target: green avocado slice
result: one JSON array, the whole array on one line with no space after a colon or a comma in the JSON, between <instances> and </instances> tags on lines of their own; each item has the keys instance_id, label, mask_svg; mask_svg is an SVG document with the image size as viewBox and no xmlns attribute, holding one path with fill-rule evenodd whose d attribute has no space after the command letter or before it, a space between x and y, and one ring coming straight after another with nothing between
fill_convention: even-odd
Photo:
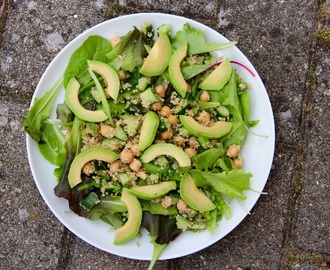
<instances>
[{"instance_id":1,"label":"green avocado slice","mask_svg":"<svg viewBox=\"0 0 330 270\"><path fill-rule=\"evenodd\" d=\"M139 152L144 150L151 145L155 137L159 124L159 118L156 113L152 111L148 111L145 116L144 120L142 124L139 141L138 148Z\"/></svg>"},{"instance_id":2,"label":"green avocado slice","mask_svg":"<svg viewBox=\"0 0 330 270\"><path fill-rule=\"evenodd\" d=\"M190 175L189 173L185 173L180 183L180 194L182 199L193 209L203 213L204 212L210 211L214 209L216 207L211 201L196 185L193 179Z\"/></svg>"},{"instance_id":3,"label":"green avocado slice","mask_svg":"<svg viewBox=\"0 0 330 270\"><path fill-rule=\"evenodd\" d=\"M229 80L231 76L232 71L232 67L229 59L227 57L216 69L209 74L206 78L198 87L204 90L220 90L226 85Z\"/></svg>"},{"instance_id":4,"label":"green avocado slice","mask_svg":"<svg viewBox=\"0 0 330 270\"><path fill-rule=\"evenodd\" d=\"M157 184L142 186L136 186L129 189L129 192L137 197L141 199L148 200L150 200L158 198L163 196L169 192L171 190L175 189L176 187L176 182L174 181L165 181Z\"/></svg>"},{"instance_id":5,"label":"green avocado slice","mask_svg":"<svg viewBox=\"0 0 330 270\"><path fill-rule=\"evenodd\" d=\"M81 176L81 172L84 165L88 162L93 160L97 160L104 161L110 163L118 159L119 155L111 150L103 147L98 146L94 146L94 147L89 148L84 151L79 153L74 159L70 167L68 175L68 181L71 188L82 182Z\"/></svg>"},{"instance_id":6,"label":"green avocado slice","mask_svg":"<svg viewBox=\"0 0 330 270\"><path fill-rule=\"evenodd\" d=\"M102 76L106 85L106 89L105 90L109 95L111 97L115 100L117 100L119 94L120 86L120 82L119 77L116 71L109 65L103 62L94 60L88 60L87 62L90 69L95 72Z\"/></svg>"},{"instance_id":7,"label":"green avocado slice","mask_svg":"<svg viewBox=\"0 0 330 270\"><path fill-rule=\"evenodd\" d=\"M232 123L230 122L222 121L218 121L211 126L210 127L201 125L201 124L197 122L194 118L190 116L180 115L180 120L183 126L188 130L190 134L200 137L209 138L219 138L229 133L232 127Z\"/></svg>"},{"instance_id":8,"label":"green avocado slice","mask_svg":"<svg viewBox=\"0 0 330 270\"><path fill-rule=\"evenodd\" d=\"M168 66L170 59L172 55L172 47L168 36L166 33L162 33L156 41L149 54L143 64L140 70L140 73L147 76L156 76L160 75L165 71Z\"/></svg>"},{"instance_id":9,"label":"green avocado slice","mask_svg":"<svg viewBox=\"0 0 330 270\"><path fill-rule=\"evenodd\" d=\"M81 104L79 100L78 93L79 93L80 85L78 81L77 81L75 77L72 77L69 82L66 89L65 96L65 101L67 105L70 109L76 116L82 120L90 122L100 122L104 121L109 118L108 117L103 110L99 110L93 111L85 109Z\"/></svg>"},{"instance_id":10,"label":"green avocado slice","mask_svg":"<svg viewBox=\"0 0 330 270\"><path fill-rule=\"evenodd\" d=\"M180 95L180 96L184 98L186 94L186 93L190 88L190 87L185 80L182 73L181 68L181 64L184 59L187 55L188 46L187 43L184 43L174 52L170 60L169 65L168 71L169 73L169 78L171 83L175 89Z\"/></svg>"},{"instance_id":11,"label":"green avocado slice","mask_svg":"<svg viewBox=\"0 0 330 270\"><path fill-rule=\"evenodd\" d=\"M176 159L181 167L189 167L191 164L191 160L187 154L180 148L174 145L174 144L165 143L162 143L158 144L154 144L147 148L142 155L140 159L143 163L147 163L154 159L155 158L162 155L167 155L172 157Z\"/></svg>"},{"instance_id":12,"label":"green avocado slice","mask_svg":"<svg viewBox=\"0 0 330 270\"><path fill-rule=\"evenodd\" d=\"M138 233L139 232L142 220L142 209L140 204L137 198L132 194L130 194L127 188L123 188L121 198L121 200L125 205L127 209L128 213L128 219L124 225L115 231L114 242L115 245L120 245L129 241L135 237Z\"/></svg>"}]
</instances>

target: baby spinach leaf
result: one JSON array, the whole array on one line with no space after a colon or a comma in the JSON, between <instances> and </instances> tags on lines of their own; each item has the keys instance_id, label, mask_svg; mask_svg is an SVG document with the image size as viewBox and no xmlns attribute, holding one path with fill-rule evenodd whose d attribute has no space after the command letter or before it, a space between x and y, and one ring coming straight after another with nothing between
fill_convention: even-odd
<instances>
[{"instance_id":1,"label":"baby spinach leaf","mask_svg":"<svg viewBox=\"0 0 330 270\"><path fill-rule=\"evenodd\" d=\"M109 61L106 55L112 48L109 40L97 35L93 35L88 37L80 47L74 52L70 58L68 65L65 70L64 75L64 86L66 87L69 81L72 77L76 77L80 84L84 84L90 81L89 75L87 71L88 66L87 61L88 59L92 60L96 60L104 62Z\"/></svg>"},{"instance_id":2,"label":"baby spinach leaf","mask_svg":"<svg viewBox=\"0 0 330 270\"><path fill-rule=\"evenodd\" d=\"M58 80L40 99L36 99L34 103L30 109L28 113L23 119L24 131L28 133L35 142L39 143L42 138L42 134L44 127L44 121L48 119L50 115L52 109L53 103L59 91L62 86L63 80L62 75Z\"/></svg>"},{"instance_id":3,"label":"baby spinach leaf","mask_svg":"<svg viewBox=\"0 0 330 270\"><path fill-rule=\"evenodd\" d=\"M215 51L223 49L234 45L238 43L235 41L228 42L223 44L206 42L205 38L204 37L204 32L198 29L192 28L191 29L187 23L183 26L183 30L177 32L175 36L173 37L172 46L176 49L180 47L183 43L187 42L188 44L188 54L198 54Z\"/></svg>"}]
</instances>

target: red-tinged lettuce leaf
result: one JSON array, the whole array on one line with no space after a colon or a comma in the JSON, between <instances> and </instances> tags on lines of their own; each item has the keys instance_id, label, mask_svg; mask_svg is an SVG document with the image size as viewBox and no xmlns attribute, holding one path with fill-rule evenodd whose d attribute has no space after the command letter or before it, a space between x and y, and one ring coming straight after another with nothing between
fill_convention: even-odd
<instances>
[{"instance_id":1,"label":"red-tinged lettuce leaf","mask_svg":"<svg viewBox=\"0 0 330 270\"><path fill-rule=\"evenodd\" d=\"M68 175L70 168L72 162L76 155L80 152L81 146L81 130L83 122L79 118L75 117L69 139L65 142L66 156L66 160L62 176L60 181L54 189L55 194L56 196L66 198L69 202L70 209L77 213L77 214L85 216L87 213L81 209L80 202L86 194L90 192L90 191L96 187L90 187L90 188L79 191L79 187L88 183L87 179L72 189L71 188L68 181Z\"/></svg>"},{"instance_id":2,"label":"red-tinged lettuce leaf","mask_svg":"<svg viewBox=\"0 0 330 270\"><path fill-rule=\"evenodd\" d=\"M180 47L183 43L187 42L188 44L188 54L199 54L220 50L234 45L238 43L235 41L228 42L223 44L206 42L205 38L204 37L204 32L198 29L192 28L190 28L188 24L184 24L183 30L177 32L175 36L173 37L172 46L176 49Z\"/></svg>"},{"instance_id":3,"label":"red-tinged lettuce leaf","mask_svg":"<svg viewBox=\"0 0 330 270\"><path fill-rule=\"evenodd\" d=\"M53 87L50 88L40 99L36 99L33 104L28 113L23 119L24 131L28 133L35 142L39 143L41 140L44 127L44 121L49 119L50 115L53 105L55 99L61 87L62 87L63 79L64 78L60 77Z\"/></svg>"},{"instance_id":4,"label":"red-tinged lettuce leaf","mask_svg":"<svg viewBox=\"0 0 330 270\"><path fill-rule=\"evenodd\" d=\"M156 240L155 240L157 244L167 244L171 241L175 240L182 232L176 225L176 220L175 218L171 218L168 216L158 215L154 215L147 211L143 212L142 226L146 228L152 236L157 236Z\"/></svg>"}]
</instances>

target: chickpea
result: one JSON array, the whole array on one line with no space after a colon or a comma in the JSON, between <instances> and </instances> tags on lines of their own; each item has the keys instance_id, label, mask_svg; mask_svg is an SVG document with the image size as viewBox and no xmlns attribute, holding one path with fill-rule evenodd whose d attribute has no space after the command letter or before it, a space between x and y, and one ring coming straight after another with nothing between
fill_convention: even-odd
<instances>
[{"instance_id":1,"label":"chickpea","mask_svg":"<svg viewBox=\"0 0 330 270\"><path fill-rule=\"evenodd\" d=\"M132 170L136 172L137 172L141 169L142 165L141 161L137 159L135 159L129 164L131 165L129 165Z\"/></svg>"},{"instance_id":2,"label":"chickpea","mask_svg":"<svg viewBox=\"0 0 330 270\"><path fill-rule=\"evenodd\" d=\"M226 152L227 156L233 158L237 156L239 152L240 148L240 146L233 144L229 146Z\"/></svg>"},{"instance_id":3,"label":"chickpea","mask_svg":"<svg viewBox=\"0 0 330 270\"><path fill-rule=\"evenodd\" d=\"M197 155L197 151L195 149L191 148L187 148L184 150L187 155L191 158L196 155Z\"/></svg>"},{"instance_id":4,"label":"chickpea","mask_svg":"<svg viewBox=\"0 0 330 270\"><path fill-rule=\"evenodd\" d=\"M110 165L109 168L111 173L113 173L117 172L120 168L122 164L121 160L115 160L117 161L113 161Z\"/></svg>"},{"instance_id":5,"label":"chickpea","mask_svg":"<svg viewBox=\"0 0 330 270\"><path fill-rule=\"evenodd\" d=\"M162 108L162 102L160 101L158 101L156 102L151 105L151 109L155 111L160 111Z\"/></svg>"},{"instance_id":6,"label":"chickpea","mask_svg":"<svg viewBox=\"0 0 330 270\"><path fill-rule=\"evenodd\" d=\"M209 123L210 119L210 115L209 113L205 111L201 111L199 114L198 119L199 122L206 125Z\"/></svg>"},{"instance_id":7,"label":"chickpea","mask_svg":"<svg viewBox=\"0 0 330 270\"><path fill-rule=\"evenodd\" d=\"M155 88L155 90L158 96L163 97L165 96L166 89L165 88L163 85L157 85Z\"/></svg>"},{"instance_id":8,"label":"chickpea","mask_svg":"<svg viewBox=\"0 0 330 270\"><path fill-rule=\"evenodd\" d=\"M178 147L183 146L184 142L184 138L181 136L178 135L174 137L174 141L175 145L180 146Z\"/></svg>"},{"instance_id":9,"label":"chickpea","mask_svg":"<svg viewBox=\"0 0 330 270\"><path fill-rule=\"evenodd\" d=\"M82 172L83 170L83 173L89 176L90 175L94 172L94 167L92 163L91 162L87 162L83 167Z\"/></svg>"},{"instance_id":10,"label":"chickpea","mask_svg":"<svg viewBox=\"0 0 330 270\"><path fill-rule=\"evenodd\" d=\"M186 202L184 200L180 199L177 204L177 208L179 212L179 213L183 214L187 212L188 210L188 206Z\"/></svg>"},{"instance_id":11,"label":"chickpea","mask_svg":"<svg viewBox=\"0 0 330 270\"><path fill-rule=\"evenodd\" d=\"M147 179L148 176L147 175L143 170L140 170L140 172L139 170L137 174L138 178L145 180L146 179Z\"/></svg>"},{"instance_id":12,"label":"chickpea","mask_svg":"<svg viewBox=\"0 0 330 270\"><path fill-rule=\"evenodd\" d=\"M138 144L134 143L136 144L132 144L130 147L130 151L132 152L134 156L138 156L140 152L139 152L138 148Z\"/></svg>"},{"instance_id":13,"label":"chickpea","mask_svg":"<svg viewBox=\"0 0 330 270\"><path fill-rule=\"evenodd\" d=\"M171 127L169 127L166 131L161 133L161 135L162 139L166 140L171 139L173 135L173 131Z\"/></svg>"},{"instance_id":14,"label":"chickpea","mask_svg":"<svg viewBox=\"0 0 330 270\"><path fill-rule=\"evenodd\" d=\"M168 208L173 205L173 200L170 196L166 195L168 196L164 196L161 201L161 205L165 208Z\"/></svg>"},{"instance_id":15,"label":"chickpea","mask_svg":"<svg viewBox=\"0 0 330 270\"><path fill-rule=\"evenodd\" d=\"M114 47L121 41L119 36L114 36L116 37L113 37L110 41L111 46Z\"/></svg>"},{"instance_id":16,"label":"chickpea","mask_svg":"<svg viewBox=\"0 0 330 270\"><path fill-rule=\"evenodd\" d=\"M194 149L198 147L198 143L196 137L192 136L191 136L188 141L188 145L192 148Z\"/></svg>"},{"instance_id":17,"label":"chickpea","mask_svg":"<svg viewBox=\"0 0 330 270\"><path fill-rule=\"evenodd\" d=\"M168 118L169 121L172 126L176 126L178 123L178 117L175 115L170 115Z\"/></svg>"},{"instance_id":18,"label":"chickpea","mask_svg":"<svg viewBox=\"0 0 330 270\"><path fill-rule=\"evenodd\" d=\"M128 149L124 149L120 154L120 157L121 161L128 164L132 162L134 158L134 157L133 153L129 150Z\"/></svg>"},{"instance_id":19,"label":"chickpea","mask_svg":"<svg viewBox=\"0 0 330 270\"><path fill-rule=\"evenodd\" d=\"M201 95L200 96L200 101L208 102L210 99L210 95L207 91L203 91Z\"/></svg>"},{"instance_id":20,"label":"chickpea","mask_svg":"<svg viewBox=\"0 0 330 270\"><path fill-rule=\"evenodd\" d=\"M166 118L168 118L171 114L171 109L167 106L166 105L162 107L160 111L160 115Z\"/></svg>"},{"instance_id":21,"label":"chickpea","mask_svg":"<svg viewBox=\"0 0 330 270\"><path fill-rule=\"evenodd\" d=\"M118 73L119 80L123 81L124 80L126 79L126 74L123 70L119 70Z\"/></svg>"},{"instance_id":22,"label":"chickpea","mask_svg":"<svg viewBox=\"0 0 330 270\"><path fill-rule=\"evenodd\" d=\"M233 162L234 166L239 169L242 168L244 163L242 158L240 157L236 158L233 160Z\"/></svg>"},{"instance_id":23,"label":"chickpea","mask_svg":"<svg viewBox=\"0 0 330 270\"><path fill-rule=\"evenodd\" d=\"M106 124L102 125L101 124L99 131L100 134L105 137L110 138L114 137L115 133L115 129L108 125L104 125Z\"/></svg>"}]
</instances>

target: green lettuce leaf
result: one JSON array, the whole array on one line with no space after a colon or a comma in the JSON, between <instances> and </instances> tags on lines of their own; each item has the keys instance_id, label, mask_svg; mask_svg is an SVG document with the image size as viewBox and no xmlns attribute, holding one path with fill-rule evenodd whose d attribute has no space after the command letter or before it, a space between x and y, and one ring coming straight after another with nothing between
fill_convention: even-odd
<instances>
[{"instance_id":1,"label":"green lettuce leaf","mask_svg":"<svg viewBox=\"0 0 330 270\"><path fill-rule=\"evenodd\" d=\"M109 61L110 59L110 65L114 67L117 71L120 68L126 71L132 72L136 67L140 67L143 63L144 59L147 55L147 52L145 48L145 41L141 32L135 26L134 29L126 34L116 46L107 55Z\"/></svg>"},{"instance_id":2,"label":"green lettuce leaf","mask_svg":"<svg viewBox=\"0 0 330 270\"><path fill-rule=\"evenodd\" d=\"M192 28L191 29L187 23L183 26L183 30L177 32L175 36L173 37L172 46L176 49L180 47L183 43L187 42L188 44L188 54L198 54L210 52L220 50L234 45L238 43L235 41L228 42L223 44L213 43L207 43L204 37L204 32L198 29Z\"/></svg>"},{"instance_id":3,"label":"green lettuce leaf","mask_svg":"<svg viewBox=\"0 0 330 270\"><path fill-rule=\"evenodd\" d=\"M219 148L212 148L205 151L201 153L194 157L193 158L194 165L195 165L197 170L206 171L210 168L211 168L214 163L219 157L224 156L225 152L223 148L221 147L222 148L217 147Z\"/></svg>"},{"instance_id":4,"label":"green lettuce leaf","mask_svg":"<svg viewBox=\"0 0 330 270\"><path fill-rule=\"evenodd\" d=\"M24 131L28 133L35 142L39 143L41 140L44 127L44 121L49 119L50 115L53 105L53 103L59 91L62 86L63 80L62 75L58 80L40 99L36 99L34 103L30 109L28 113L23 119Z\"/></svg>"},{"instance_id":5,"label":"green lettuce leaf","mask_svg":"<svg viewBox=\"0 0 330 270\"><path fill-rule=\"evenodd\" d=\"M147 211L153 214L158 215L163 215L176 216L178 212L177 213L177 209L175 206L167 208L165 208L159 203L154 202L149 200L140 200L140 203L143 211Z\"/></svg>"},{"instance_id":6,"label":"green lettuce leaf","mask_svg":"<svg viewBox=\"0 0 330 270\"><path fill-rule=\"evenodd\" d=\"M238 198L243 200L247 197L243 194L244 190L250 189L250 179L252 176L252 174L240 169L235 169L229 172L215 173L210 173L208 172L202 173L203 177L207 180L214 189L214 190L231 198Z\"/></svg>"},{"instance_id":7,"label":"green lettuce leaf","mask_svg":"<svg viewBox=\"0 0 330 270\"><path fill-rule=\"evenodd\" d=\"M66 159L66 150L64 146L65 144L65 140L64 136L59 128L55 124L45 123L41 141L38 145L40 151L44 158L52 164L59 167L55 169L54 174L58 180L59 180L64 170Z\"/></svg>"},{"instance_id":8,"label":"green lettuce leaf","mask_svg":"<svg viewBox=\"0 0 330 270\"><path fill-rule=\"evenodd\" d=\"M122 202L120 196L112 196L110 195L103 198L102 198L101 202L92 208L89 213L88 218L92 220L95 220L100 219L104 221L112 226L116 229L122 226L124 222L123 221L121 217L121 213L127 212L127 210L126 206Z\"/></svg>"},{"instance_id":9,"label":"green lettuce leaf","mask_svg":"<svg viewBox=\"0 0 330 270\"><path fill-rule=\"evenodd\" d=\"M87 60L96 60L104 62L108 61L106 54L113 49L112 48L109 40L97 35L93 36L89 36L84 42L71 56L68 64L65 70L64 75L64 83L65 89L71 77L76 77L80 84L85 84L90 81L90 77L87 71L88 67Z\"/></svg>"}]
</instances>

